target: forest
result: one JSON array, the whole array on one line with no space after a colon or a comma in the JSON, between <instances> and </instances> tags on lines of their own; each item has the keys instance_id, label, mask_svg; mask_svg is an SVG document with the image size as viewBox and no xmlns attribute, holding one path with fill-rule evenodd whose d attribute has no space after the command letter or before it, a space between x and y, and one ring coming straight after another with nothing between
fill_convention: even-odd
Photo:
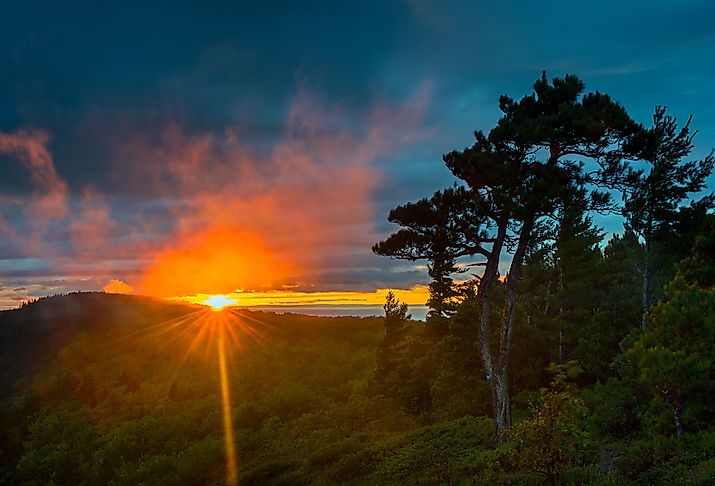
<instances>
[{"instance_id":1,"label":"forest","mask_svg":"<svg viewBox=\"0 0 715 486\"><path fill-rule=\"evenodd\" d=\"M388 291L382 317L313 317L227 308L214 314L202 307L130 296L83 292L49 297L0 313L0 481L4 484L594 484L715 484L715 199L706 192L714 157L693 158L696 129L657 105L650 122L641 124L607 94L589 91L577 76L548 79L545 73L523 99L499 98L501 117L491 130L475 132L472 146L445 154L444 162L458 182L425 198L393 208L388 217L397 230L371 249L378 255L427 264L430 281L427 321L412 321L408 307ZM617 221L623 229L609 234L593 220ZM228 434L223 409L230 394Z\"/></svg>"}]
</instances>

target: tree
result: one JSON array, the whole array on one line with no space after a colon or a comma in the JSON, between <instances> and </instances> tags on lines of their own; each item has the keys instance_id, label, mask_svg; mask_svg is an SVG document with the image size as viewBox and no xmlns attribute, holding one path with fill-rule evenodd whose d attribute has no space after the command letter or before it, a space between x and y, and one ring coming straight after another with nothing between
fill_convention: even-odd
<instances>
[{"instance_id":1,"label":"tree","mask_svg":"<svg viewBox=\"0 0 715 486\"><path fill-rule=\"evenodd\" d=\"M508 384L508 365L517 292L525 254L534 230L541 221L551 218L568 201L580 196L584 208L592 210L606 210L612 207L608 193L601 190L586 190L587 184L611 188L621 186L627 166L624 158L633 152L629 144L641 128L627 115L624 108L599 92L580 96L584 89L583 83L575 76L556 78L550 84L545 75L534 83L534 92L518 102L504 95L500 98L500 108L504 115L486 137L481 131L475 134L476 142L470 149L445 155L446 166L457 176L465 180L479 202L480 214L490 220L493 231L493 241L486 253L486 266L479 283L480 317L480 351L485 371L491 377L497 440L502 443L505 439L504 432L511 424ZM492 291L503 252L513 249L506 279L506 289L498 352L494 353L490 344ZM595 164L591 170L586 170L584 162L575 161L571 157L588 158Z\"/></svg>"},{"instance_id":2,"label":"tree","mask_svg":"<svg viewBox=\"0 0 715 486\"><path fill-rule=\"evenodd\" d=\"M383 306L385 314L385 337L392 337L399 334L404 328L406 321L412 318L408 311L408 304L400 302L395 295L393 291L389 290L386 295L386 300Z\"/></svg>"},{"instance_id":3,"label":"tree","mask_svg":"<svg viewBox=\"0 0 715 486\"><path fill-rule=\"evenodd\" d=\"M377 361L376 380L382 392L392 398L404 409L412 413L418 414L425 411L430 407L431 399L429 379L431 368L428 344L410 329L407 322L411 317L408 313L408 307L406 303L401 303L392 291L388 291L384 306L385 316L384 321L385 335L377 350Z\"/></svg>"},{"instance_id":4,"label":"tree","mask_svg":"<svg viewBox=\"0 0 715 486\"><path fill-rule=\"evenodd\" d=\"M642 279L642 307L644 312L652 304L652 280L655 267L653 260L654 254L654 246L665 238L678 220L680 205L692 194L701 191L713 169L715 159L712 152L702 160L683 162L693 149L693 139L698 132L690 132L691 115L684 126L678 129L677 119L667 114L665 106L657 106L653 118L653 127L641 134L638 141L642 146L642 157L649 165L648 170L633 173L632 187L627 195L624 211L626 229L634 232L643 240L643 254L639 268ZM702 201L710 205L712 201L707 198ZM645 326L646 321L644 316L641 324Z\"/></svg>"},{"instance_id":5,"label":"tree","mask_svg":"<svg viewBox=\"0 0 715 486\"><path fill-rule=\"evenodd\" d=\"M411 317L408 313L408 305L399 301L393 291L387 291L386 298L383 308L385 313L384 322L384 337L377 351L377 378L384 385L388 380L388 376L393 373L399 362L399 354L403 346L406 330L406 323Z\"/></svg>"},{"instance_id":6,"label":"tree","mask_svg":"<svg viewBox=\"0 0 715 486\"><path fill-rule=\"evenodd\" d=\"M566 206L559 217L558 230L555 242L554 261L556 282L554 300L557 305L559 331L558 364L573 358L581 360L583 358L578 352L580 334L592 318L593 313L601 301L599 294L598 282L594 275L598 275L602 257L598 245L602 239L602 231L592 225L592 220L578 207ZM586 341L590 341L591 336L586 336Z\"/></svg>"},{"instance_id":7,"label":"tree","mask_svg":"<svg viewBox=\"0 0 715 486\"><path fill-rule=\"evenodd\" d=\"M429 286L430 296L427 304L430 309L427 317L446 317L454 314L455 298L459 293L454 287L451 275L459 271L456 265L458 258L474 254L478 249L476 242L487 237L481 228L476 207L470 193L463 187L455 187L436 192L432 197L396 207L389 213L388 220L403 227L387 239L374 245L372 249L376 254L410 261L428 260L428 273L432 280Z\"/></svg>"},{"instance_id":8,"label":"tree","mask_svg":"<svg viewBox=\"0 0 715 486\"><path fill-rule=\"evenodd\" d=\"M646 314L647 327L627 352L626 356L636 369L640 379L671 409L675 435L680 436L687 427L683 417L689 408L712 414L711 396L715 389L713 385L715 378L715 267L712 263L713 250L715 246L715 224L711 218L706 234L699 238L694 248L692 256L681 263L675 278L667 288L665 301L652 306Z\"/></svg>"},{"instance_id":9,"label":"tree","mask_svg":"<svg viewBox=\"0 0 715 486\"><path fill-rule=\"evenodd\" d=\"M587 466L593 464L595 459L591 442L581 423L586 416L587 410L574 387L567 380L576 378L580 370L573 360L560 365L552 366L551 370L555 375L549 388L541 388L538 402L531 405L531 416L518 423L509 433L515 444L516 460L518 465L541 475L550 484L560 484L565 473L576 470L582 473Z\"/></svg>"},{"instance_id":10,"label":"tree","mask_svg":"<svg viewBox=\"0 0 715 486\"><path fill-rule=\"evenodd\" d=\"M557 77L550 83L544 74L534 85L534 92L518 101L503 95L498 102L503 115L488 135L477 130L474 145L462 151L454 151L444 156L444 161L453 174L466 183L474 212L469 235L475 237L464 251L464 255L479 256L484 269L478 282L479 332L478 348L485 374L491 385L496 437L498 442L506 441L505 431L511 426L508 370L518 286L525 256L535 231L545 219L552 218L564 201L580 194L587 209L605 210L612 208L608 192L600 190L586 190L586 186L595 185L611 188L621 187L627 167L625 157L632 153L631 142L641 127L631 120L623 107L599 92L582 95L585 86L576 76ZM491 347L493 290L499 277L499 266L507 252L512 258L507 272L498 346ZM404 246L420 256L425 240L407 240ZM584 162L573 159L589 159L592 163L587 171ZM424 238L431 242L431 233L425 231Z\"/></svg>"}]
</instances>

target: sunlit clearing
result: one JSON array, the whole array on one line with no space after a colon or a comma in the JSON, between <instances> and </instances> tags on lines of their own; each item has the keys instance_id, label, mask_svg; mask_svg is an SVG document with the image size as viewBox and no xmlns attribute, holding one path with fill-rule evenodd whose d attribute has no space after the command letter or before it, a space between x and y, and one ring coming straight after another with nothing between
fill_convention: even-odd
<instances>
[{"instance_id":1,"label":"sunlit clearing","mask_svg":"<svg viewBox=\"0 0 715 486\"><path fill-rule=\"evenodd\" d=\"M211 295L201 303L211 307L214 311L219 311L225 307L236 304L236 300L232 299L225 295Z\"/></svg>"}]
</instances>

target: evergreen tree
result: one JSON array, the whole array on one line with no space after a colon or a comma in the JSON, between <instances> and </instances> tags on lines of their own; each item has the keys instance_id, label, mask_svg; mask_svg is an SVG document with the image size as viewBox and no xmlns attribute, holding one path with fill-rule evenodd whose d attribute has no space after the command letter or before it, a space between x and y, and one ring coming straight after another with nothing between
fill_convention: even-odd
<instances>
[{"instance_id":1,"label":"evergreen tree","mask_svg":"<svg viewBox=\"0 0 715 486\"><path fill-rule=\"evenodd\" d=\"M707 231L696 243L692 256L682 262L674 280L667 288L665 301L654 305L646 314L647 329L641 334L626 354L637 370L640 378L671 410L675 434L679 436L686 430L688 423L696 421L698 417L709 422L715 414L711 399L715 390L715 302L715 267L712 263L713 250L715 246L715 225L711 220Z\"/></svg>"},{"instance_id":2,"label":"evergreen tree","mask_svg":"<svg viewBox=\"0 0 715 486\"><path fill-rule=\"evenodd\" d=\"M693 139L697 132L691 132L690 127L692 115L683 126L678 128L677 119L667 114L665 106L657 106L653 118L653 127L641 135L642 152L641 156L649 165L648 169L642 172L634 172L633 185L627 196L624 211L626 228L637 234L643 242L643 253L639 267L639 272L642 277L641 303L644 312L653 301L653 275L663 268L663 263L658 264L658 256L663 257L665 252L659 243L663 242L672 231L679 218L680 206L689 196L702 190L715 162L712 152L701 161L683 161L693 150ZM709 197L702 201L709 205L713 202ZM645 317L642 322L645 326Z\"/></svg>"},{"instance_id":3,"label":"evergreen tree","mask_svg":"<svg viewBox=\"0 0 715 486\"><path fill-rule=\"evenodd\" d=\"M518 286L526 253L541 220L552 218L566 197L571 197L575 191L583 191L587 209L604 209L612 208L608 193L600 190L585 191L585 186L595 184L610 188L621 187L627 166L624 157L631 154L632 137L641 130L621 106L599 92L582 95L585 85L575 76L555 79L550 83L544 74L534 85L534 92L518 101L503 95L499 103L503 116L489 133L475 132L475 145L462 151L452 152L444 156L445 163L455 176L465 181L471 192L476 217L471 222L477 239L470 242L470 253L484 258L477 297L479 308L479 350L486 377L491 382L496 436L499 443L505 440L505 432L511 425L508 371ZM494 350L491 345L493 292L502 258L506 252L511 253L511 263L507 275L498 346ZM588 158L596 162L597 170L585 171L583 163L573 161L573 157ZM422 240L410 241L406 246L421 248ZM545 152L549 156L544 160L539 157Z\"/></svg>"},{"instance_id":4,"label":"evergreen tree","mask_svg":"<svg viewBox=\"0 0 715 486\"><path fill-rule=\"evenodd\" d=\"M588 354L583 352L582 345L588 345L593 338L589 324L596 309L602 300L599 284L602 257L599 245L602 239L602 231L593 226L591 218L576 207L566 207L560 218L554 251L555 279L554 311L558 312L558 364L570 359L582 361L589 358Z\"/></svg>"},{"instance_id":5,"label":"evergreen tree","mask_svg":"<svg viewBox=\"0 0 715 486\"><path fill-rule=\"evenodd\" d=\"M387 291L385 303L383 307L385 314L385 338L396 339L403 333L406 322L412 317L408 312L408 304L400 302L395 295L393 291Z\"/></svg>"},{"instance_id":6,"label":"evergreen tree","mask_svg":"<svg viewBox=\"0 0 715 486\"><path fill-rule=\"evenodd\" d=\"M428 271L431 281L429 286L430 296L427 304L430 309L427 317L448 317L454 313L458 291L454 286L451 276L459 271L456 264L458 258L473 254L477 251L476 242L485 236L480 226L476 208L469 192L462 187L455 187L436 192L431 198L399 206L390 212L388 220L403 227L387 239L372 246L375 254L413 261L420 260L428 260Z\"/></svg>"}]
</instances>

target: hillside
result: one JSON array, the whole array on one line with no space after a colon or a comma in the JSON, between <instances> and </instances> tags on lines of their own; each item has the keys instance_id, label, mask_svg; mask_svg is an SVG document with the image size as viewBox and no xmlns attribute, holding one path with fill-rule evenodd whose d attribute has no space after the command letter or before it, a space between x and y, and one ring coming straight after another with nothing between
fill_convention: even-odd
<instances>
[{"instance_id":1,"label":"hillside","mask_svg":"<svg viewBox=\"0 0 715 486\"><path fill-rule=\"evenodd\" d=\"M4 379L21 378L0 407L3 428L0 439L3 483L12 484L222 484L225 480L224 434L218 353L211 323L195 325L205 310L135 297L87 293L48 298L0 315ZM370 382L375 365L375 351L383 335L381 318L325 318L238 311L230 324L234 331L225 341L239 484L292 484L346 481L366 482L375 478L393 481L419 477L432 483L449 472L451 461L463 461L471 452L470 446L490 442L491 426L486 420L469 418L420 429L415 419L370 391ZM453 458L443 448L457 446L460 454Z\"/></svg>"},{"instance_id":2,"label":"hillside","mask_svg":"<svg viewBox=\"0 0 715 486\"><path fill-rule=\"evenodd\" d=\"M440 321L394 323L382 318L319 317L228 309L217 313L204 307L174 304L137 297L88 292L42 299L19 309L0 313L2 376L6 384L0 404L0 484L112 484L116 485L275 484L549 484L713 484L714 433L705 421L700 430L673 437L667 410L647 398L646 391L631 378L577 387L578 367L570 363L551 369L552 381L524 366L518 380L546 384L524 386L514 397L515 426L507 444L495 448L493 423L489 416L489 387L470 348L469 314L456 314L447 330ZM515 337L522 356L536 357L539 335L522 328ZM695 428L698 415L687 415L688 426Z\"/></svg>"}]
</instances>

